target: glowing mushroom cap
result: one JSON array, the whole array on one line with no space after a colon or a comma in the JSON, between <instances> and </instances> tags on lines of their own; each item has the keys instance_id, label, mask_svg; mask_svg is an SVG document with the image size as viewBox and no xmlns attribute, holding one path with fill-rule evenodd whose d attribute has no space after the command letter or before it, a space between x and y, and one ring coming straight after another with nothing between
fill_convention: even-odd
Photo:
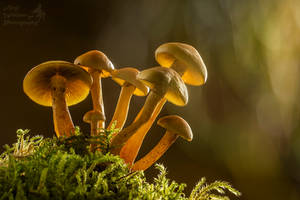
<instances>
[{"instance_id":1,"label":"glowing mushroom cap","mask_svg":"<svg viewBox=\"0 0 300 200\"><path fill-rule=\"evenodd\" d=\"M143 82L138 79L137 78L137 74L138 76L139 72L137 69L129 67L128 67L117 70L116 69L113 73L112 71L112 79L120 85L123 86L126 82L131 84L135 86L136 88L134 92L135 95L140 96L144 96L148 94L149 90L150 89L146 86L145 86Z\"/></svg>"},{"instance_id":2,"label":"glowing mushroom cap","mask_svg":"<svg viewBox=\"0 0 300 200\"><path fill-rule=\"evenodd\" d=\"M96 50L91 50L79 56L75 59L74 64L75 64L79 65L85 69L90 68L101 71L102 72L101 75L103 77L109 77L111 73L114 69L114 66L105 54L100 51Z\"/></svg>"},{"instance_id":3,"label":"glowing mushroom cap","mask_svg":"<svg viewBox=\"0 0 300 200\"><path fill-rule=\"evenodd\" d=\"M52 97L51 93L52 87L51 78L56 75L59 75L65 78L66 83L65 94L66 102L68 106L76 104L80 102L86 98L89 92L90 87L92 83L92 80L89 74L84 70L78 66L68 62L62 61L49 61L40 64L29 71L25 77L23 81L23 89L26 95L35 102L41 105L46 106L52 106Z\"/></svg>"},{"instance_id":4,"label":"glowing mushroom cap","mask_svg":"<svg viewBox=\"0 0 300 200\"><path fill-rule=\"evenodd\" d=\"M170 115L168 116L167 116L160 118L157 122L158 125L164 128L168 131L178 135L187 140L187 141L191 141L193 138L193 134L191 129L188 123L182 118L176 115Z\"/></svg>"},{"instance_id":5,"label":"glowing mushroom cap","mask_svg":"<svg viewBox=\"0 0 300 200\"><path fill-rule=\"evenodd\" d=\"M185 71L182 77L183 81L188 84L193 85L201 85L205 83L207 78L207 70L205 65L200 55L197 50L193 47L187 44L181 43L174 42L168 43L163 44L156 49L155 53L155 57L157 61L161 66L166 67L171 67L175 60L179 60L185 68Z\"/></svg>"},{"instance_id":6,"label":"glowing mushroom cap","mask_svg":"<svg viewBox=\"0 0 300 200\"><path fill-rule=\"evenodd\" d=\"M183 106L187 104L188 100L188 92L186 86L181 78L177 72L172 69L168 68L160 67L154 67L142 71L139 73L137 77L154 92L162 96L172 103L179 106Z\"/></svg>"},{"instance_id":7,"label":"glowing mushroom cap","mask_svg":"<svg viewBox=\"0 0 300 200\"><path fill-rule=\"evenodd\" d=\"M92 111L88 111L87 114L86 112L83 118L83 121L89 123L93 121L105 121L106 119L102 112L95 110L90 110Z\"/></svg>"}]
</instances>

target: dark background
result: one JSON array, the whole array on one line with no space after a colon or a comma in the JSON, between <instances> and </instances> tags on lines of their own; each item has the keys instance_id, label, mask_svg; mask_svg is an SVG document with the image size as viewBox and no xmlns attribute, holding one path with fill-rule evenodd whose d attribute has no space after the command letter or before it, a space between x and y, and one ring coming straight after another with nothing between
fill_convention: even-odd
<instances>
[{"instance_id":1,"label":"dark background","mask_svg":"<svg viewBox=\"0 0 300 200\"><path fill-rule=\"evenodd\" d=\"M299 117L300 17L299 13L300 3L296 0L276 0L270 1L248 0L243 1L225 0L181 0L91 1L16 1L8 0L0 2L1 23L0 28L0 62L1 68L0 85L1 97L0 101L1 145L15 142L17 128L30 129L32 135L41 134L50 138L54 134L51 108L41 106L34 103L23 93L22 82L27 72L37 64L50 60L64 60L72 62L78 55L93 49L97 49L105 53L117 68L126 67L135 67L141 70L158 65L154 58L154 51L162 43L173 41L189 43L198 50L207 66L208 74L207 84L200 87L189 87L189 104L184 107L177 107L167 102L160 115L178 114L188 121L193 130L194 140L190 143L179 139L159 161L167 167L171 179L188 184L187 193L204 175L210 183L215 180L225 180L231 183L244 194L241 199L282 199L293 200L300 199L300 135ZM103 84L104 101L108 122L112 117L119 93L120 87L110 79L104 79ZM89 96L85 101L69 108L74 122L87 134L90 126L82 122L82 115L91 109L91 99ZM154 124L145 140L139 157L150 151L165 131ZM143 104L145 98L133 96L127 125L131 122ZM157 172L153 167L145 172L150 181Z\"/></svg>"}]
</instances>

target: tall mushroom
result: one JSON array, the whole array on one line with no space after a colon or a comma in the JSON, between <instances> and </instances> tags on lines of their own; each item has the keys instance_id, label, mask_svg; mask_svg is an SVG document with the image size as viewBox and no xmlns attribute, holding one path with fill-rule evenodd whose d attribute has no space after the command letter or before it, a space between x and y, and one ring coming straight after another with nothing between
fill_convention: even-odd
<instances>
[{"instance_id":1,"label":"tall mushroom","mask_svg":"<svg viewBox=\"0 0 300 200\"><path fill-rule=\"evenodd\" d=\"M109 60L105 54L97 50L93 50L85 53L77 57L74 62L75 64L79 65L89 72L93 79L93 83L91 87L91 93L93 104L93 110L96 112L87 112L86 115L97 115L100 113L101 117L97 116L91 117L93 116L87 116L83 118L86 119L93 118L94 120L88 122L91 124L91 135L96 136L99 129L105 127L105 116L103 100L102 94L101 77L109 77L111 73L114 69L114 67L110 60Z\"/></svg>"},{"instance_id":2,"label":"tall mushroom","mask_svg":"<svg viewBox=\"0 0 300 200\"><path fill-rule=\"evenodd\" d=\"M187 84L196 86L201 85L205 83L207 78L207 71L204 63L200 55L196 49L190 45L176 42L166 43L158 47L155 53L155 57L158 63L163 67L171 68L177 72L181 77L183 81ZM149 130L155 119L159 113L158 109L148 122L133 135L126 143L122 149L120 154L124 156L126 163L133 163L136 157L142 143L144 137L148 130Z\"/></svg>"},{"instance_id":3,"label":"tall mushroom","mask_svg":"<svg viewBox=\"0 0 300 200\"><path fill-rule=\"evenodd\" d=\"M116 82L121 86L121 90L116 108L114 114L110 123L108 127L109 130L113 124L116 120L116 129L122 130L123 127L127 118L128 110L131 98L133 94L139 96L144 96L148 94L149 90L149 88L144 85L141 81L137 79L137 76L139 72L137 69L129 67L128 67L113 71L112 74L112 79Z\"/></svg>"},{"instance_id":4,"label":"tall mushroom","mask_svg":"<svg viewBox=\"0 0 300 200\"><path fill-rule=\"evenodd\" d=\"M92 81L90 75L84 70L78 66L68 62L62 61L47 61L35 67L28 72L23 81L23 89L26 95L35 102L44 106L52 106L55 131L58 137L72 135L74 131L74 127L68 108L70 106L79 103L87 97Z\"/></svg>"},{"instance_id":5,"label":"tall mushroom","mask_svg":"<svg viewBox=\"0 0 300 200\"><path fill-rule=\"evenodd\" d=\"M132 124L125 128L115 137L112 140L111 146L113 146L112 153L119 154L126 141L140 129L150 120L154 113L159 113L162 106L167 100L174 104L179 106L183 106L187 104L188 100L188 94L187 89L184 83L178 74L174 70L167 68L159 67L155 67L140 72L138 76L139 79L144 82L144 84L150 87L151 91L148 96L143 107L141 112L136 118ZM123 152L125 153L119 156L126 160L126 156L132 156L131 150ZM136 141L138 143L142 141Z\"/></svg>"},{"instance_id":6,"label":"tall mushroom","mask_svg":"<svg viewBox=\"0 0 300 200\"><path fill-rule=\"evenodd\" d=\"M164 135L155 147L147 154L133 165L132 170L134 171L141 170L145 170L148 168L160 158L176 140L180 135L183 138L188 141L192 141L193 137L192 131L188 123L182 118L176 115L171 115L160 118L157 123L157 124L162 127L166 129L166 131Z\"/></svg>"},{"instance_id":7,"label":"tall mushroom","mask_svg":"<svg viewBox=\"0 0 300 200\"><path fill-rule=\"evenodd\" d=\"M207 70L203 61L200 55L196 49L190 45L182 43L174 42L170 42L172 43L167 43L163 44L156 49L155 53L155 57L157 61L162 67L166 67L174 69L182 78L185 83L191 85L201 85L205 83L207 78Z\"/></svg>"}]
</instances>

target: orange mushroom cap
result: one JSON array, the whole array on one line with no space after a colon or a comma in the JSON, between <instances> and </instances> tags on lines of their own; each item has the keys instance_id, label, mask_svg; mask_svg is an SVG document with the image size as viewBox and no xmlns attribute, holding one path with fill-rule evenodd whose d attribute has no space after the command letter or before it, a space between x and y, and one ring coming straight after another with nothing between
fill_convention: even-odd
<instances>
[{"instance_id":1,"label":"orange mushroom cap","mask_svg":"<svg viewBox=\"0 0 300 200\"><path fill-rule=\"evenodd\" d=\"M106 119L104 115L99 111L95 110L90 110L92 111L88 111L87 114L86 112L83 118L83 121L87 123L89 123L93 121L101 121L99 120L105 121Z\"/></svg>"},{"instance_id":2,"label":"orange mushroom cap","mask_svg":"<svg viewBox=\"0 0 300 200\"><path fill-rule=\"evenodd\" d=\"M142 71L139 73L137 77L155 93L161 96L162 96L172 103L179 106L183 106L187 104L188 100L188 92L186 86L181 78L177 72L172 69L168 68L160 67L154 67Z\"/></svg>"},{"instance_id":3,"label":"orange mushroom cap","mask_svg":"<svg viewBox=\"0 0 300 200\"><path fill-rule=\"evenodd\" d=\"M193 134L191 129L188 123L182 118L176 115L170 115L168 116L167 116L160 118L157 122L158 125L164 128L168 131L178 135L187 140L187 141L191 141L193 138Z\"/></svg>"},{"instance_id":4,"label":"orange mushroom cap","mask_svg":"<svg viewBox=\"0 0 300 200\"><path fill-rule=\"evenodd\" d=\"M155 53L155 57L157 61L161 66L166 67L171 67L173 63L178 59L185 69L185 71L182 77L183 81L188 84L193 85L201 85L205 83L207 78L207 70L205 65L200 55L196 49L190 45L182 43L174 42L170 42L172 43L167 43L163 44L156 49Z\"/></svg>"},{"instance_id":5,"label":"orange mushroom cap","mask_svg":"<svg viewBox=\"0 0 300 200\"><path fill-rule=\"evenodd\" d=\"M120 85L123 86L126 82L131 84L136 87L134 94L138 96L144 96L148 94L149 90L150 89L146 86L145 86L143 82L138 79L137 78L137 74L138 76L139 72L137 69L130 67L125 67L127 68L122 68L113 72L112 73L112 79Z\"/></svg>"},{"instance_id":6,"label":"orange mushroom cap","mask_svg":"<svg viewBox=\"0 0 300 200\"><path fill-rule=\"evenodd\" d=\"M79 56L75 59L74 64L80 65L82 67L87 70L87 68L91 68L92 69L101 71L101 76L105 78L105 77L109 77L111 73L114 69L114 65L112 63L105 54L100 51L96 50L91 50Z\"/></svg>"},{"instance_id":7,"label":"orange mushroom cap","mask_svg":"<svg viewBox=\"0 0 300 200\"><path fill-rule=\"evenodd\" d=\"M70 106L76 104L80 102L86 98L89 92L92 82L91 76L84 70L77 65L68 62L62 61L49 61L40 64L29 71L25 77L23 81L23 89L26 95L35 102L41 105L46 106L52 106L51 83L51 78L56 75L59 75L65 78L66 82L65 95L67 105Z\"/></svg>"}]
</instances>

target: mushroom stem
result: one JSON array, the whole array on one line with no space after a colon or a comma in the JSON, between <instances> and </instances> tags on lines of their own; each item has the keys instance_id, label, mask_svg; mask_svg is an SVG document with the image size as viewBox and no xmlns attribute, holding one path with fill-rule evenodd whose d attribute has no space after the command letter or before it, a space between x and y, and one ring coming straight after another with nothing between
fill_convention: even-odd
<instances>
[{"instance_id":1,"label":"mushroom stem","mask_svg":"<svg viewBox=\"0 0 300 200\"><path fill-rule=\"evenodd\" d=\"M54 75L51 80L52 86L52 104L53 114L54 126L57 137L65 136L67 137L73 134L75 128L72 121L67 105L65 98L65 90L66 82L65 78L59 75Z\"/></svg>"},{"instance_id":2,"label":"mushroom stem","mask_svg":"<svg viewBox=\"0 0 300 200\"><path fill-rule=\"evenodd\" d=\"M105 116L104 110L104 106L102 94L101 76L101 72L100 72L97 70L89 69L89 73L90 73L93 79L93 82L91 88L91 93L93 104L93 109L99 111ZM103 120L99 120L101 121L96 121L91 123L97 123L90 126L96 127L96 130L100 128L104 128L105 126L105 121ZM93 131L91 134L93 135ZM94 132L95 134L97 133L95 132Z\"/></svg>"},{"instance_id":3,"label":"mushroom stem","mask_svg":"<svg viewBox=\"0 0 300 200\"><path fill-rule=\"evenodd\" d=\"M171 68L175 71L181 76L179 77L182 77L186 70L186 68L183 63L181 63L177 58L173 63L170 68Z\"/></svg>"},{"instance_id":4,"label":"mushroom stem","mask_svg":"<svg viewBox=\"0 0 300 200\"><path fill-rule=\"evenodd\" d=\"M179 136L169 131L166 131L164 136L161 139L157 145L147 154L133 165L132 170L134 171L141 170L145 170L148 168L160 158L168 149L176 140Z\"/></svg>"},{"instance_id":5,"label":"mushroom stem","mask_svg":"<svg viewBox=\"0 0 300 200\"><path fill-rule=\"evenodd\" d=\"M124 159L125 163L129 164L131 166L136 158L137 155L143 142L144 138L154 122L160 112L162 108L166 102L166 99L165 99L161 101L160 102L155 109L154 112L149 120L139 129L138 129L134 135L132 135L126 143L121 150L120 155L120 157ZM139 116L142 112L143 108L142 109L138 115Z\"/></svg>"},{"instance_id":6,"label":"mushroom stem","mask_svg":"<svg viewBox=\"0 0 300 200\"><path fill-rule=\"evenodd\" d=\"M142 112L134 122L127 127L125 128L114 137L113 138L111 144L112 148L111 153L118 155L120 152L125 143L133 135L150 119L154 111L161 101L165 101L165 98L161 98L163 97L151 91L148 96L144 105L142 109Z\"/></svg>"},{"instance_id":7,"label":"mushroom stem","mask_svg":"<svg viewBox=\"0 0 300 200\"><path fill-rule=\"evenodd\" d=\"M126 83L122 86L121 90L116 108L114 114L110 123L107 129L110 130L112 126L112 125L116 120L116 124L115 128L121 130L122 130L123 127L126 121L131 98L134 92L136 87L131 84L127 83Z\"/></svg>"},{"instance_id":8,"label":"mushroom stem","mask_svg":"<svg viewBox=\"0 0 300 200\"><path fill-rule=\"evenodd\" d=\"M90 124L91 132L91 136L96 136L99 134L97 134L99 130L99 124L98 122L100 121L91 121ZM90 144L90 150L91 152L95 152L95 151L99 145L97 144Z\"/></svg>"},{"instance_id":9,"label":"mushroom stem","mask_svg":"<svg viewBox=\"0 0 300 200\"><path fill-rule=\"evenodd\" d=\"M91 134L91 136L96 136L99 134L97 134L99 130L99 126L97 125L99 125L96 120L94 120L90 122Z\"/></svg>"},{"instance_id":10,"label":"mushroom stem","mask_svg":"<svg viewBox=\"0 0 300 200\"><path fill-rule=\"evenodd\" d=\"M100 111L92 110L85 113L85 115L83 117L83 121L90 124L91 128L91 134L92 136L96 136L99 135L98 132L101 131L97 126L97 122L104 120L104 117ZM90 149L93 153L99 144L92 143L90 146Z\"/></svg>"}]
</instances>

